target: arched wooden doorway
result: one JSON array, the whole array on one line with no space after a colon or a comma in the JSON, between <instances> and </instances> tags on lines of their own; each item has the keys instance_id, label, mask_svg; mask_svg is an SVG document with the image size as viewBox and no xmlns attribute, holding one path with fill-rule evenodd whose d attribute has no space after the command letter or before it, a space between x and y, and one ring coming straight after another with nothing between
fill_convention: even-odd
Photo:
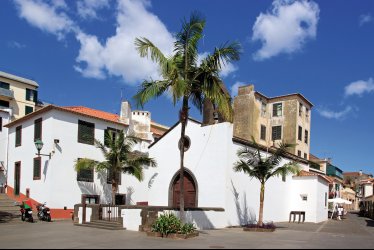
<instances>
[{"instance_id":1,"label":"arched wooden doorway","mask_svg":"<svg viewBox=\"0 0 374 250\"><path fill-rule=\"evenodd\" d=\"M184 194L185 199L184 200L186 209L187 208L193 208L198 206L198 201L197 196L198 192L197 184L196 180L191 172L187 170L187 171L184 172ZM169 191L169 206L175 207L179 207L180 203L180 177L179 170L174 176L171 183Z\"/></svg>"}]
</instances>

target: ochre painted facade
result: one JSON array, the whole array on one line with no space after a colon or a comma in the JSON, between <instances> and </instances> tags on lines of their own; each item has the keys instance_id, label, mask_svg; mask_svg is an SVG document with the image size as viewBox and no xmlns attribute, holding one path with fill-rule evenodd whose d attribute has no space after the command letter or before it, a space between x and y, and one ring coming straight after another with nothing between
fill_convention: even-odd
<instances>
[{"instance_id":1,"label":"ochre painted facade","mask_svg":"<svg viewBox=\"0 0 374 250\"><path fill-rule=\"evenodd\" d=\"M234 136L252 141L252 136L258 144L268 147L277 146L280 142L295 144L296 146L289 151L302 158L309 159L310 145L311 109L313 105L305 98L300 94L293 94L269 98L260 93L255 91L252 84L247 86L239 87L238 94L234 99ZM274 139L272 135L273 127L280 127L280 139ZM273 109L276 104L281 105L278 115L274 115ZM261 127L264 127L265 132L261 137ZM301 129L301 140L299 140L299 126Z\"/></svg>"}]
</instances>

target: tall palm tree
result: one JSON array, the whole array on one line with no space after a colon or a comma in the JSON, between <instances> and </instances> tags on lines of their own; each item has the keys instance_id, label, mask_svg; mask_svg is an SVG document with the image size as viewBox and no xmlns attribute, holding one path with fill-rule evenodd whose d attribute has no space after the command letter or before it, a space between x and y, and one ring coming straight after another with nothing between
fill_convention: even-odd
<instances>
[{"instance_id":1,"label":"tall palm tree","mask_svg":"<svg viewBox=\"0 0 374 250\"><path fill-rule=\"evenodd\" d=\"M112 204L115 205L115 195L118 190L119 177L121 173L129 174L135 176L139 181L143 181L143 166L150 166L154 167L157 165L154 159L150 158L145 154L138 151L133 151L133 147L139 140L138 138L131 136L125 136L123 131L114 132L110 131L106 131L104 138L104 143L97 140L95 142L96 147L100 149L106 160L102 162L95 161L91 159L83 158L76 161L75 167L76 171L79 171L87 169L96 169L96 171L107 171L108 178L111 182L112 188Z\"/></svg>"},{"instance_id":2,"label":"tall palm tree","mask_svg":"<svg viewBox=\"0 0 374 250\"><path fill-rule=\"evenodd\" d=\"M239 149L237 153L239 160L234 163L234 171L239 172L243 172L251 177L259 180L261 185L260 194L260 206L259 213L258 226L263 226L263 213L265 193L265 184L271 177L280 176L285 176L292 173L297 175L300 171L298 164L294 162L290 162L281 166L278 165L281 163L282 158L287 152L288 149L295 145L281 143L276 149L273 153L267 154L261 153L260 147L252 137L252 147L246 147Z\"/></svg>"},{"instance_id":3,"label":"tall palm tree","mask_svg":"<svg viewBox=\"0 0 374 250\"><path fill-rule=\"evenodd\" d=\"M136 38L135 44L141 57L150 57L153 61L157 63L160 69L162 80L151 80L143 82L138 92L134 97L138 106L142 106L151 99L158 97L167 92L172 95L174 107L179 100L183 103L179 115L179 119L181 123L180 145L180 216L182 221L185 221L184 208L184 157L185 133L191 102L201 113L204 101L209 100L226 120L232 120L232 109L230 96L224 91L223 84L219 76L219 73L223 65L232 61L239 60L240 48L240 44L236 42L231 43L227 43L220 47L215 49L213 53L204 58L199 66L198 53L198 45L199 41L203 36L203 30L205 26L205 21L197 12L191 14L189 21L184 20L180 31L176 36L176 40L174 44L174 53L169 56L165 56L151 41L146 38Z\"/></svg>"}]
</instances>

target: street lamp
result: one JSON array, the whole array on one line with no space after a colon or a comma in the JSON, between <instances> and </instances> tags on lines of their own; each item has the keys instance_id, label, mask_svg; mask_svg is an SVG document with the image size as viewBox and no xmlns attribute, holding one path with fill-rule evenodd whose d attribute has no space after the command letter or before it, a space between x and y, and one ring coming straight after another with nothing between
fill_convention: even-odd
<instances>
[{"instance_id":1,"label":"street lamp","mask_svg":"<svg viewBox=\"0 0 374 250\"><path fill-rule=\"evenodd\" d=\"M40 152L43 147L44 143L39 139L34 142L37 150L38 150L38 151L37 155L40 156L48 156L50 160L51 158L51 153L49 154L40 154Z\"/></svg>"}]
</instances>

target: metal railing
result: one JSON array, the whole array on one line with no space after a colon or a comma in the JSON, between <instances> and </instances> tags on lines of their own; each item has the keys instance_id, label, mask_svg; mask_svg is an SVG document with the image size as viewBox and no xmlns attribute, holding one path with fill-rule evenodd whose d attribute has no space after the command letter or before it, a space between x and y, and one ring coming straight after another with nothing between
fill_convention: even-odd
<instances>
[{"instance_id":1,"label":"metal railing","mask_svg":"<svg viewBox=\"0 0 374 250\"><path fill-rule=\"evenodd\" d=\"M0 88L0 96L4 96L10 98L10 99L14 99L14 94L13 90L6 89L2 88Z\"/></svg>"}]
</instances>

